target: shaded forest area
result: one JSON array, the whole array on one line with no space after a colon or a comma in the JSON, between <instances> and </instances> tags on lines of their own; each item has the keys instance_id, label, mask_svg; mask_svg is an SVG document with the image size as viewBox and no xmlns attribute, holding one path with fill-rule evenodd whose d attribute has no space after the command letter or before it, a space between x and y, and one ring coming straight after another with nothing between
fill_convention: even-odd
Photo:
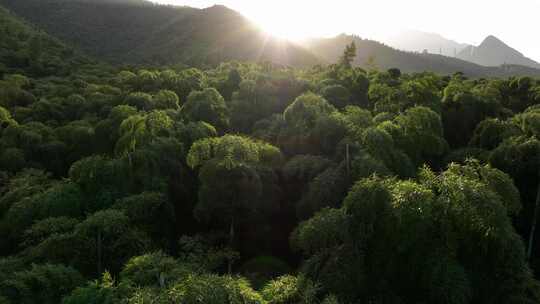
<instances>
[{"instance_id":1,"label":"shaded forest area","mask_svg":"<svg viewBox=\"0 0 540 304\"><path fill-rule=\"evenodd\" d=\"M348 44L338 63L301 69L266 63L225 62L213 68L157 67L140 68L111 66L90 59L0 10L0 61L0 303L232 303L300 304L305 303L539 303L540 239L535 230L540 194L540 80L532 78L469 79L460 73L444 77L429 72L406 74L397 69L382 70L353 68L357 47Z\"/></svg>"}]
</instances>

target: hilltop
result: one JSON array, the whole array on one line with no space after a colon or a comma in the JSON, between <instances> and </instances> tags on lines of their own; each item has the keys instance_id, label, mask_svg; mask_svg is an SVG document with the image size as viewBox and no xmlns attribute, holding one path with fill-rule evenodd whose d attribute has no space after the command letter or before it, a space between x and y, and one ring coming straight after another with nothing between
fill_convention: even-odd
<instances>
[{"instance_id":1,"label":"hilltop","mask_svg":"<svg viewBox=\"0 0 540 304\"><path fill-rule=\"evenodd\" d=\"M357 47L357 56L354 63L358 66L365 68L370 68L372 67L381 69L398 68L407 73L429 71L442 74L447 74L457 72L462 72L467 75L473 77L505 77L513 75L535 76L540 75L540 70L529 67L516 65L508 65L497 67L486 67L463 60L435 54L410 52L398 50L376 41L361 38L357 36L343 34L332 38L314 39L305 42L304 46L315 54L330 62L336 62L341 55L344 47L354 41Z\"/></svg>"},{"instance_id":2,"label":"hilltop","mask_svg":"<svg viewBox=\"0 0 540 304\"><path fill-rule=\"evenodd\" d=\"M119 0L101 0L97 2L58 0L30 0L26 1L12 0L1 0L0 3L54 36L74 46L89 55L114 63L143 64L184 64L188 65L217 64L223 60L270 61L280 64L296 66L309 65L318 63L317 57L290 42L271 37L240 14L223 6L216 6L204 9L159 5L155 5L147 1Z\"/></svg>"},{"instance_id":3,"label":"hilltop","mask_svg":"<svg viewBox=\"0 0 540 304\"><path fill-rule=\"evenodd\" d=\"M521 53L494 36L490 35L478 46L469 46L458 53L458 58L476 63L485 66L499 66L505 64L510 64L526 66L538 69L540 67L540 63L526 57Z\"/></svg>"},{"instance_id":4,"label":"hilltop","mask_svg":"<svg viewBox=\"0 0 540 304\"><path fill-rule=\"evenodd\" d=\"M101 0L97 1L81 0L0 0L0 4L5 6L37 27L83 53L102 61L114 64L145 65L215 66L224 61L270 62L280 65L298 67L307 67L322 63L335 63L346 45L353 41L357 44L357 57L354 63L358 67L387 69L398 68L406 72L417 72L430 71L441 74L461 72L471 77L539 76L540 69L529 60L518 60L520 53L501 43L494 43L489 39L474 51L475 58L465 58L463 54L471 52L469 48L462 50L460 59L434 54L398 50L376 41L364 39L357 36L341 35L331 38L316 38L298 44L269 35L241 14L224 6L215 6L203 9L181 6L159 5L143 0ZM484 49L503 50L506 59L502 60Z\"/></svg>"}]
</instances>

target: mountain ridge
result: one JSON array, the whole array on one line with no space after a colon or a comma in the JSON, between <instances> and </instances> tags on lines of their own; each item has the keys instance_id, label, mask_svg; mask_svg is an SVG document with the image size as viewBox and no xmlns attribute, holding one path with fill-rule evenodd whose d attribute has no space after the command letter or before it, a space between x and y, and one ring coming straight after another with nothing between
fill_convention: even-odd
<instances>
[{"instance_id":1,"label":"mountain ridge","mask_svg":"<svg viewBox=\"0 0 540 304\"><path fill-rule=\"evenodd\" d=\"M58 0L47 0L43 2L35 0L1 0L0 5L4 5L17 14L56 37L76 47L86 53L112 63L127 64L183 64L187 65L216 64L224 60L269 61L279 64L297 66L313 65L320 62L316 57L291 42L268 36L250 21L237 12L224 6L215 6L204 9L157 4L141 5L121 4L116 1L102 0L98 2Z\"/></svg>"},{"instance_id":2,"label":"mountain ridge","mask_svg":"<svg viewBox=\"0 0 540 304\"><path fill-rule=\"evenodd\" d=\"M479 46L468 46L456 55L458 58L484 66L498 66L508 64L514 64L526 66L534 68L540 68L540 63L537 62L527 57L519 51L513 48L494 35L488 35Z\"/></svg>"},{"instance_id":3,"label":"mountain ridge","mask_svg":"<svg viewBox=\"0 0 540 304\"><path fill-rule=\"evenodd\" d=\"M386 44L400 50L415 52L422 52L426 51L429 53L443 55L450 57L455 57L457 53L468 46L469 44L459 42L446 38L440 34L415 30L406 30L381 40Z\"/></svg>"},{"instance_id":4,"label":"mountain ridge","mask_svg":"<svg viewBox=\"0 0 540 304\"><path fill-rule=\"evenodd\" d=\"M365 68L376 66L382 69L399 68L406 72L419 72L430 71L441 74L462 72L471 77L483 77L488 76L505 77L510 75L531 76L540 76L540 69L510 64L500 67L486 67L460 59L437 55L401 51L379 42L349 35L341 35L331 38L315 38L298 44L269 35L240 13L220 4L201 9L182 6L160 5L141 0L101 0L97 2L86 0L0 0L0 5L5 5L14 12L48 33L89 55L114 64L207 66L233 60L258 62L265 61L287 66L307 67L322 63L336 63L346 45L353 41L357 42L357 56L355 65Z\"/></svg>"},{"instance_id":5,"label":"mountain ridge","mask_svg":"<svg viewBox=\"0 0 540 304\"><path fill-rule=\"evenodd\" d=\"M540 76L540 70L529 67L514 65L507 65L496 67L487 67L479 65L457 58L453 58L440 55L400 51L377 41L367 39L363 39L355 35L350 35L342 34L332 38L320 38L308 40L304 44L305 47L329 62L337 62L345 46L354 41L357 48L357 54L354 64L364 68L369 68L374 65L379 68L385 69L394 68L399 68L405 72L410 73L429 71L441 74L449 74L457 72L462 72L471 77L483 77L487 76L498 77L505 77L513 75L534 76Z\"/></svg>"}]
</instances>

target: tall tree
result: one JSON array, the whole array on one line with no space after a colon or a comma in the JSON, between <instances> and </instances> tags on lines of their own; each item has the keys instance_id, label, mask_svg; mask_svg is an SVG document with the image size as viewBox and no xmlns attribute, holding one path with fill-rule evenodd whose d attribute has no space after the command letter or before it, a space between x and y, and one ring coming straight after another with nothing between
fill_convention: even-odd
<instances>
[{"instance_id":1,"label":"tall tree","mask_svg":"<svg viewBox=\"0 0 540 304\"><path fill-rule=\"evenodd\" d=\"M195 215L202 220L215 220L227 225L229 229L229 246L234 247L236 227L245 217L249 217L259 208L258 204L261 200L262 189L261 178L258 172L258 166L267 166L271 167L282 161L279 149L262 142L257 142L245 137L231 135L227 135L222 137L206 139L195 142L191 148L187 158L188 165L193 168L198 168L201 185L199 192L199 200L195 209ZM229 262L229 273L233 262Z\"/></svg>"},{"instance_id":2,"label":"tall tree","mask_svg":"<svg viewBox=\"0 0 540 304\"><path fill-rule=\"evenodd\" d=\"M351 44L347 45L341 58L339 62L342 66L347 68L351 68L355 58L356 58L357 54L357 49L356 45L354 41L352 41Z\"/></svg>"}]
</instances>

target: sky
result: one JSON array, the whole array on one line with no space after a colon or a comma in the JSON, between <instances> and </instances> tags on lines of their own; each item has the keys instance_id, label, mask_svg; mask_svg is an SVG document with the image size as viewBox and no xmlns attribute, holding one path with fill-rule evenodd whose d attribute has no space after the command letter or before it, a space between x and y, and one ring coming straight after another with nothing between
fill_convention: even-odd
<instances>
[{"instance_id":1,"label":"sky","mask_svg":"<svg viewBox=\"0 0 540 304\"><path fill-rule=\"evenodd\" d=\"M333 0L329 1L311 0L153 0L154 2L203 8L218 4L224 5L241 13L270 33L293 40L309 37L327 37L343 33L356 34L361 37L383 41L387 37L405 30L417 30L441 34L445 37L463 43L478 45L489 35L494 35L528 57L540 62L540 0L442 0Z\"/></svg>"}]
</instances>

